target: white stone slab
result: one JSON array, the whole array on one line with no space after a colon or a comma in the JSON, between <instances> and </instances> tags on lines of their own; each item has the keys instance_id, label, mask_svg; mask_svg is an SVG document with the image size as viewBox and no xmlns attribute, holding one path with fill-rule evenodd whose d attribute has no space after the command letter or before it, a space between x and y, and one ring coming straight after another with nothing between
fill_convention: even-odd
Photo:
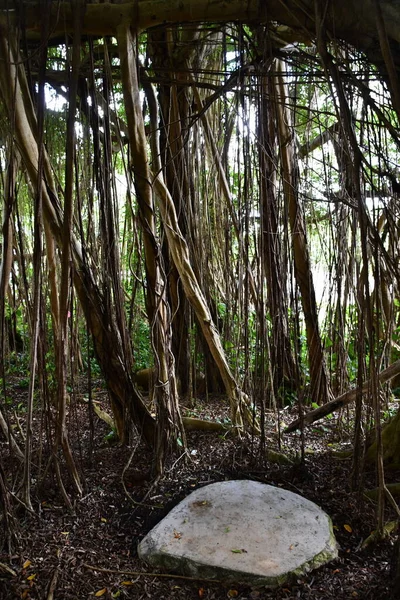
<instances>
[{"instance_id":1,"label":"white stone slab","mask_svg":"<svg viewBox=\"0 0 400 600\"><path fill-rule=\"evenodd\" d=\"M294 575L298 576L329 561L337 556L337 547L330 518L317 505L298 495L283 489L251 481L242 480L215 483L196 490L181 502L155 527L151 530L138 546L139 556L151 564L176 572L200 578L218 579L223 581L275 587L283 584Z\"/></svg>"}]
</instances>

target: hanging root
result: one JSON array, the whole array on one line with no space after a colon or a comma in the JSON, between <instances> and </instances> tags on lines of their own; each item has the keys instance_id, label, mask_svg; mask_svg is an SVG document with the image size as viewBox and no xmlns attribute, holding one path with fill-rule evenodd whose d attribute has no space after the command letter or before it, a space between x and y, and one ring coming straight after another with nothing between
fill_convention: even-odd
<instances>
[{"instance_id":1,"label":"hanging root","mask_svg":"<svg viewBox=\"0 0 400 600\"><path fill-rule=\"evenodd\" d=\"M260 435L261 431L258 419L256 415L256 410L254 405L247 394L240 390L238 390L238 401L236 415L233 416L239 416L239 423L232 422L234 426L243 428L245 425L245 428L255 435Z\"/></svg>"}]
</instances>

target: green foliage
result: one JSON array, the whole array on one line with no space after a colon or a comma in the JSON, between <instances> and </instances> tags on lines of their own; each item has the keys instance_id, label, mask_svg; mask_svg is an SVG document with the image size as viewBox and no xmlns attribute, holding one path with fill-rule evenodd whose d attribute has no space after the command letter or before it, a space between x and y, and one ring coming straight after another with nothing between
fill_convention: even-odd
<instances>
[{"instance_id":1,"label":"green foliage","mask_svg":"<svg viewBox=\"0 0 400 600\"><path fill-rule=\"evenodd\" d=\"M107 443L108 444L112 446L117 444L119 440L118 435L115 429L112 429L109 433L104 436L104 439Z\"/></svg>"},{"instance_id":2,"label":"green foliage","mask_svg":"<svg viewBox=\"0 0 400 600\"><path fill-rule=\"evenodd\" d=\"M291 408L298 403L298 398L297 391L293 390L291 387L282 385L278 391L278 400L279 406L289 407Z\"/></svg>"},{"instance_id":3,"label":"green foliage","mask_svg":"<svg viewBox=\"0 0 400 600\"><path fill-rule=\"evenodd\" d=\"M142 316L141 318L137 318L135 321L132 332L132 338L133 354L135 369L136 370L144 369L153 365L153 354L151 346L151 333L148 321Z\"/></svg>"},{"instance_id":4,"label":"green foliage","mask_svg":"<svg viewBox=\"0 0 400 600\"><path fill-rule=\"evenodd\" d=\"M23 378L29 371L29 365L30 357L28 352L22 353L11 352L8 356L7 367L6 373L12 375L22 375Z\"/></svg>"},{"instance_id":5,"label":"green foliage","mask_svg":"<svg viewBox=\"0 0 400 600\"><path fill-rule=\"evenodd\" d=\"M398 412L398 405L389 405L386 410L383 411L383 415L382 416L384 421L388 421L394 417ZM395 390L393 390L393 395L394 394Z\"/></svg>"},{"instance_id":6,"label":"green foliage","mask_svg":"<svg viewBox=\"0 0 400 600\"><path fill-rule=\"evenodd\" d=\"M90 355L88 358L87 348L85 344L82 348L82 355L83 367L86 372L89 366L90 361L90 368L92 376L97 376L101 375L101 369L96 357L95 356L92 349L90 349Z\"/></svg>"}]
</instances>

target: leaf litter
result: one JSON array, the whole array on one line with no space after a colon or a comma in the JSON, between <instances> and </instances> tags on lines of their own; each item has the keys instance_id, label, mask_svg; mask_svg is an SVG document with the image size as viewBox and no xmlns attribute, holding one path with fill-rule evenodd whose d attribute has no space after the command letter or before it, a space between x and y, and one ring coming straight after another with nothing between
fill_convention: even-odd
<instances>
[{"instance_id":1,"label":"leaf litter","mask_svg":"<svg viewBox=\"0 0 400 600\"><path fill-rule=\"evenodd\" d=\"M74 515L66 509L50 473L42 489L34 488L33 498L36 514L20 513L16 542L11 554L0 553L0 563L8 568L0 572L0 599L5 600L28 599L37 600L53 596L62 600L79 600L92 597L179 600L199 599L218 600L234 597L244 600L259 598L267 600L346 600L353 598L388 600L392 558L395 535L372 547L362 549L362 543L376 527L375 506L371 501L350 490L350 462L334 460L328 444L336 444L331 428L326 438L307 432L308 453L303 467L265 463L260 462L260 450L256 442L244 436L242 440L212 432L188 432L189 461L172 459L166 466L165 475L154 485L151 480L148 452L138 444L132 466L125 472L124 481L129 496L125 493L121 478L130 450L116 446L110 447L105 438L108 433L107 425L98 418L95 423L94 453L91 459L86 453L89 425L86 408L76 403L74 419L80 425L71 429L71 444L80 460L80 467L85 479L85 493L82 499L74 501ZM151 572L137 557L136 546L145 534L179 502L194 489L218 481L237 478L252 479L291 490L315 502L331 516L340 548L338 559L275 590L238 586L222 582L213 582ZM220 398L211 398L203 406L203 417L224 419L229 412L229 406ZM300 435L292 434L285 438L283 452L299 453ZM3 441L0 445L0 460L8 473L10 457ZM366 472L367 488L376 486L375 472ZM277 441L272 435L266 442L276 450ZM387 521L393 519L393 513L387 508ZM247 550L233 547L232 553L241 553Z\"/></svg>"}]
</instances>

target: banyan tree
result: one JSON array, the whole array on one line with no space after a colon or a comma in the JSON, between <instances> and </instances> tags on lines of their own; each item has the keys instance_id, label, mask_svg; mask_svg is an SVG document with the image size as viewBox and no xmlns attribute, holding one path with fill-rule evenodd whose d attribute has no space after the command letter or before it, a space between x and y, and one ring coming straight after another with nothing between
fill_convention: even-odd
<instances>
[{"instance_id":1,"label":"banyan tree","mask_svg":"<svg viewBox=\"0 0 400 600\"><path fill-rule=\"evenodd\" d=\"M128 442L133 430L146 445L158 475L170 450L185 447L185 423L181 413L181 398L198 394L199 380L206 393L223 392L229 399L231 428L239 435L266 436L266 409L278 411L288 402L299 404L299 420L291 429L313 420L307 408L328 412L354 399L354 483L359 477L364 422L372 416L376 436L373 457L380 469L381 511L385 492L383 459L396 460L382 445L380 422L388 391L384 384L399 374L399 224L400 10L394 1L269 1L141 0L131 2L0 0L0 172L2 226L0 294L2 399L0 407L0 428L15 458L24 465L20 498L30 507L31 436L37 403L47 416L51 461L66 502L70 502L59 466L64 464L78 496L83 488L69 439L68 419L72 376L98 367L107 387L113 421L120 443ZM29 355L29 389L23 448L12 432L7 411L7 373L21 351ZM135 372L146 366L152 399L143 398Z\"/></svg>"}]
</instances>

